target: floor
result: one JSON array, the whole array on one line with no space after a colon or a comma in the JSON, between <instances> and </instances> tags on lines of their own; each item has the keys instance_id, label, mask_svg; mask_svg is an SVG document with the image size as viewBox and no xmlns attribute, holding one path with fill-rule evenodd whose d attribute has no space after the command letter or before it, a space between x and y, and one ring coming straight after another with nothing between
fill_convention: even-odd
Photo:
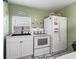
<instances>
[{"instance_id":1,"label":"floor","mask_svg":"<svg viewBox=\"0 0 79 59\"><path fill-rule=\"evenodd\" d=\"M16 58L19 59L54 59L65 54L70 53L67 51L59 53L58 53L54 55L49 55L51 54L46 55L46 57L37 57L33 58L30 56L23 57L21 58Z\"/></svg>"}]
</instances>

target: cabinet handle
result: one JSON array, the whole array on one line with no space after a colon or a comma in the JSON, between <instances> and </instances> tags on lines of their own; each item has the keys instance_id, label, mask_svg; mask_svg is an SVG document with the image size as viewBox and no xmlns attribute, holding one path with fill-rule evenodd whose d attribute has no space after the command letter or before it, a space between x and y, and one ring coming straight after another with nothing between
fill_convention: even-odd
<instances>
[{"instance_id":1,"label":"cabinet handle","mask_svg":"<svg viewBox=\"0 0 79 59\"><path fill-rule=\"evenodd\" d=\"M23 43L23 41L20 41L20 43Z\"/></svg>"}]
</instances>

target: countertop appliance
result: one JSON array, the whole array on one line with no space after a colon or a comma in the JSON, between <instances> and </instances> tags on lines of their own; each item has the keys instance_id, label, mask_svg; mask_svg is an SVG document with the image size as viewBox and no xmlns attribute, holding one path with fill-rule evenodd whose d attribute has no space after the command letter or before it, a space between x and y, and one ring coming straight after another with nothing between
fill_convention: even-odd
<instances>
[{"instance_id":1,"label":"countertop appliance","mask_svg":"<svg viewBox=\"0 0 79 59\"><path fill-rule=\"evenodd\" d=\"M50 35L51 37L51 52L54 52L52 53L57 52L67 49L67 18L66 17L56 16L50 16L44 20L44 25L45 33Z\"/></svg>"},{"instance_id":2,"label":"countertop appliance","mask_svg":"<svg viewBox=\"0 0 79 59\"><path fill-rule=\"evenodd\" d=\"M33 35L34 47L34 56L40 56L41 55L50 53L50 36L48 35L35 35L34 37Z\"/></svg>"}]
</instances>

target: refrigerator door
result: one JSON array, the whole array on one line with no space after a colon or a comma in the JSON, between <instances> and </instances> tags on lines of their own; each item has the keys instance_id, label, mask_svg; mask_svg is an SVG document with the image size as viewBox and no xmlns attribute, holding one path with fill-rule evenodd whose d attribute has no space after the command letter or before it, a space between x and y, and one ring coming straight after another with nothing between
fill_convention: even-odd
<instances>
[{"instance_id":1,"label":"refrigerator door","mask_svg":"<svg viewBox=\"0 0 79 59\"><path fill-rule=\"evenodd\" d=\"M49 18L48 18L44 20L44 27L45 33L50 35L51 33L52 35L51 28L53 26L52 22L54 22ZM52 24L52 25L51 26L51 24Z\"/></svg>"},{"instance_id":2,"label":"refrigerator door","mask_svg":"<svg viewBox=\"0 0 79 59\"><path fill-rule=\"evenodd\" d=\"M59 20L56 16L56 18L53 18L53 23L52 21L53 26L51 26L51 30L52 28L51 32L53 32L51 35L52 43L51 41L52 45L51 44L52 47L52 52L55 52L60 50L60 42L59 44L60 40L60 34L59 27L60 29L59 25L60 26Z\"/></svg>"},{"instance_id":3,"label":"refrigerator door","mask_svg":"<svg viewBox=\"0 0 79 59\"><path fill-rule=\"evenodd\" d=\"M67 24L66 20L67 21L66 19L68 18L64 17L55 17L53 18L52 18L51 31L53 33L49 34L51 35L51 51L53 52L57 52L63 50L65 50L67 47L67 27L66 29L67 25L66 22ZM53 26L52 27L52 25L53 25Z\"/></svg>"},{"instance_id":4,"label":"refrigerator door","mask_svg":"<svg viewBox=\"0 0 79 59\"><path fill-rule=\"evenodd\" d=\"M60 46L62 50L67 49L67 18L64 18L60 20L60 40L61 38L60 45L62 46Z\"/></svg>"}]
</instances>

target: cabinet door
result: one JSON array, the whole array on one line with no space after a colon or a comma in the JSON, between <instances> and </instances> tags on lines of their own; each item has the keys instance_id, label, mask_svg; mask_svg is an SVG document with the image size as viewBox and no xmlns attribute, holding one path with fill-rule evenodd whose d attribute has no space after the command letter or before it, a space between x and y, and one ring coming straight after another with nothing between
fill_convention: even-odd
<instances>
[{"instance_id":1,"label":"cabinet door","mask_svg":"<svg viewBox=\"0 0 79 59\"><path fill-rule=\"evenodd\" d=\"M12 25L15 26L31 26L31 18L29 17L17 16L12 16Z\"/></svg>"},{"instance_id":2,"label":"cabinet door","mask_svg":"<svg viewBox=\"0 0 79 59\"><path fill-rule=\"evenodd\" d=\"M19 57L19 41L18 41L14 38L10 38L6 40L6 51L7 59L15 58Z\"/></svg>"},{"instance_id":3,"label":"cabinet door","mask_svg":"<svg viewBox=\"0 0 79 59\"><path fill-rule=\"evenodd\" d=\"M28 36L24 37L22 45L22 56L32 55L33 53L33 38L31 36Z\"/></svg>"}]
</instances>

